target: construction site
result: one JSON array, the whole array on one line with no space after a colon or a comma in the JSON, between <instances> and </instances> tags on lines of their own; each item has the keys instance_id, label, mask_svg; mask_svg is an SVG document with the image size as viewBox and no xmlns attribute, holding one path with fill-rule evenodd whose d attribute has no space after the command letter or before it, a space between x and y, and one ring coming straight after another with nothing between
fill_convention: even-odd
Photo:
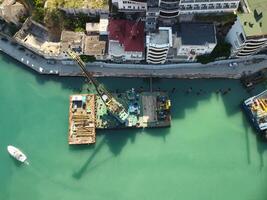
<instances>
[{"instance_id":1,"label":"construction site","mask_svg":"<svg viewBox=\"0 0 267 200\"><path fill-rule=\"evenodd\" d=\"M77 55L72 51L68 51L68 55L77 62L87 80L94 86L95 92L88 94L78 94L70 96L69 119L69 144L92 144L96 142L96 129L111 129L134 128L146 128L169 127L171 124L171 116L170 112L171 106L171 102L167 94L167 93L161 91L137 92L134 88L122 93L111 93L101 84L95 79L91 73L87 71L85 65L78 55Z\"/></svg>"}]
</instances>

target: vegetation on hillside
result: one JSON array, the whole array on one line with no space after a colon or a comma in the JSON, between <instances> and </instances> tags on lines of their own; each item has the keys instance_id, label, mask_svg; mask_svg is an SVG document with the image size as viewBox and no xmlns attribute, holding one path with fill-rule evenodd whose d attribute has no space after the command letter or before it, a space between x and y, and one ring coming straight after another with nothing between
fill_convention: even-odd
<instances>
[{"instance_id":1,"label":"vegetation on hillside","mask_svg":"<svg viewBox=\"0 0 267 200\"><path fill-rule=\"evenodd\" d=\"M203 15L204 14L196 15L194 16L194 20L204 22L212 22L220 24L224 24L231 23L235 21L237 16L235 15L237 14L231 13L224 13L222 14L211 14L213 15L209 14Z\"/></svg>"},{"instance_id":2,"label":"vegetation on hillside","mask_svg":"<svg viewBox=\"0 0 267 200\"><path fill-rule=\"evenodd\" d=\"M32 0L32 1L34 8L32 12L32 16L33 20L34 20L40 23L43 23L45 14L44 4L44 0Z\"/></svg>"},{"instance_id":3,"label":"vegetation on hillside","mask_svg":"<svg viewBox=\"0 0 267 200\"><path fill-rule=\"evenodd\" d=\"M95 22L99 21L99 18L97 17L95 18L87 16L89 15L83 14L79 14L76 16L68 15L64 13L62 13L64 19L63 22L63 27L64 29L78 32L85 31L86 23L90 21L91 22Z\"/></svg>"},{"instance_id":4,"label":"vegetation on hillside","mask_svg":"<svg viewBox=\"0 0 267 200\"><path fill-rule=\"evenodd\" d=\"M89 62L93 62L97 59L93 56L87 55L80 55L80 59L81 58L83 62L87 63Z\"/></svg>"},{"instance_id":5,"label":"vegetation on hillside","mask_svg":"<svg viewBox=\"0 0 267 200\"><path fill-rule=\"evenodd\" d=\"M69 0L23 0L26 1L31 1L33 6L32 15L32 19L39 23L43 24L49 29L51 34L57 36L59 39L62 29L80 32L85 31L85 27L87 22L95 22L100 19L91 17L85 14L69 15L59 9L60 7L71 8L99 8L107 6L108 0Z\"/></svg>"},{"instance_id":6,"label":"vegetation on hillside","mask_svg":"<svg viewBox=\"0 0 267 200\"><path fill-rule=\"evenodd\" d=\"M225 59L229 57L231 52L231 45L228 43L223 41L219 41L214 49L211 53L212 54L202 55L197 57L197 61L203 64L208 64L206 63L212 62L219 59Z\"/></svg>"},{"instance_id":7,"label":"vegetation on hillside","mask_svg":"<svg viewBox=\"0 0 267 200\"><path fill-rule=\"evenodd\" d=\"M47 8L52 9L60 7L67 8L85 8L96 9L100 9L107 8L108 4L108 0L47 0L46 5L47 3Z\"/></svg>"}]
</instances>

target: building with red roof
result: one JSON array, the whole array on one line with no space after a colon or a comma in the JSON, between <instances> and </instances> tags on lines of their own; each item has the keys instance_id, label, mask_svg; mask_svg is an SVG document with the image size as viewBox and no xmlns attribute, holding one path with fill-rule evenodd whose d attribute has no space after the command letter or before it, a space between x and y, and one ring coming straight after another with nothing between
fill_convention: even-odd
<instances>
[{"instance_id":1,"label":"building with red roof","mask_svg":"<svg viewBox=\"0 0 267 200\"><path fill-rule=\"evenodd\" d=\"M122 61L129 60L138 61L144 59L145 42L144 23L140 21L132 21L121 19L111 19L110 18L108 27L109 49L109 57L111 60L115 60Z\"/></svg>"}]
</instances>

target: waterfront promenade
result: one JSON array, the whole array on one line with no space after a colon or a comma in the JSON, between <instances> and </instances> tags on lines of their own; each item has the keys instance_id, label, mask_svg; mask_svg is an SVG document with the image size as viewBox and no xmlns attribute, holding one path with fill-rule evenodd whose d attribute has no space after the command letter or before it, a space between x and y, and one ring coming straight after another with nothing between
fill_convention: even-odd
<instances>
[{"instance_id":1,"label":"waterfront promenade","mask_svg":"<svg viewBox=\"0 0 267 200\"><path fill-rule=\"evenodd\" d=\"M231 78L236 79L241 77L245 73L252 73L258 71L267 67L267 55L257 55L247 59L241 59L218 61L204 65L197 63L168 64L160 65L136 64L119 64L98 62L87 64L87 69L92 72L95 76L104 77L102 76L113 77L149 77L172 78ZM64 64L60 61L50 61L28 50L14 42L4 40L0 39L0 50L5 53L39 73L42 74L56 74L60 76L78 76L82 74L78 66L73 62L69 64ZM235 62L239 65L232 67L228 66L230 62Z\"/></svg>"}]
</instances>

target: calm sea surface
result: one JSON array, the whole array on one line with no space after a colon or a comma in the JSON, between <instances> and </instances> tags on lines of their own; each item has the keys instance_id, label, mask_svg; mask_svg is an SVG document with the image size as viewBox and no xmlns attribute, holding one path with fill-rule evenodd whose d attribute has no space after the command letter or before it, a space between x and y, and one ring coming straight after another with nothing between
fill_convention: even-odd
<instances>
[{"instance_id":1,"label":"calm sea surface","mask_svg":"<svg viewBox=\"0 0 267 200\"><path fill-rule=\"evenodd\" d=\"M83 78L67 78L43 76L35 73L4 55L0 55L0 74L0 200L80 200L84 199L103 200L138 200L160 200L164 199L203 200L267 200L267 144L259 141L240 109L240 101L250 96L241 87L239 81L229 80L154 80L154 89L160 88L170 91L175 87L175 92L171 96L173 105L172 110L172 128L161 129L98 131L96 146L70 147L67 143L69 94L78 93L85 87ZM112 90L125 90L133 87L138 88L148 88L148 81L142 79L106 78L101 80ZM10 144L19 147L26 153L29 159L30 165L19 165L7 154L6 147ZM227 95L216 94L216 90L232 88ZM193 92L189 94L184 93L189 87L193 87ZM262 91L265 86L260 86L252 94Z\"/></svg>"}]
</instances>

